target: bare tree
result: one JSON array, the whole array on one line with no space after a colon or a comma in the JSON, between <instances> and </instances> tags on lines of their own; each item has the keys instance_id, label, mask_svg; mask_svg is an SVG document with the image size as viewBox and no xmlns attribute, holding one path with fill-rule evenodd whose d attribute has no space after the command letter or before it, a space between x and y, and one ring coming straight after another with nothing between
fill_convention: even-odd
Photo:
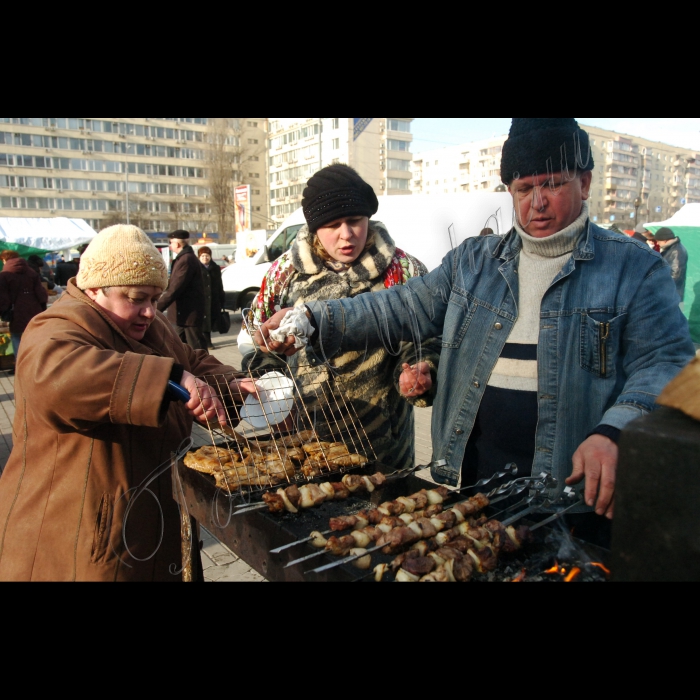
<instances>
[{"instance_id":1,"label":"bare tree","mask_svg":"<svg viewBox=\"0 0 700 700\"><path fill-rule=\"evenodd\" d=\"M249 182L245 165L250 160L259 158L265 151L265 144L256 144L246 143L244 137L246 118L208 118L208 140L206 156L207 166L207 179L212 215L222 242L226 239L234 236L236 211L235 206L235 187L244 184L260 184Z\"/></svg>"}]
</instances>

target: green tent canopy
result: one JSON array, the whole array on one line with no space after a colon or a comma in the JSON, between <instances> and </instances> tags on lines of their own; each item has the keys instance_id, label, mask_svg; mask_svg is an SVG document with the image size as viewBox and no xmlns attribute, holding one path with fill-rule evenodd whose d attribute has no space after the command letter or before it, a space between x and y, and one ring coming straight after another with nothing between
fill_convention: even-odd
<instances>
[{"instance_id":1,"label":"green tent canopy","mask_svg":"<svg viewBox=\"0 0 700 700\"><path fill-rule=\"evenodd\" d=\"M645 224L646 229L654 233L663 227L669 227L680 240L687 250L689 258L687 272L686 292L684 302L684 312L689 321L693 340L696 344L700 344L700 204L690 204L685 206L670 219L664 222L657 222Z\"/></svg>"}]
</instances>

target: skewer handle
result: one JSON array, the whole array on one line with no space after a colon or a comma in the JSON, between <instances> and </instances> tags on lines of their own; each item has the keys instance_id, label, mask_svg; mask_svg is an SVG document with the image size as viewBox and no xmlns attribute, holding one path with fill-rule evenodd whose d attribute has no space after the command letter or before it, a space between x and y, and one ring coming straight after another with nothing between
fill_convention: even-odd
<instances>
[{"instance_id":1,"label":"skewer handle","mask_svg":"<svg viewBox=\"0 0 700 700\"><path fill-rule=\"evenodd\" d=\"M183 403L188 403L191 399L190 393L185 389L181 386L172 381L169 381L167 386L170 397L175 400L179 401Z\"/></svg>"}]
</instances>

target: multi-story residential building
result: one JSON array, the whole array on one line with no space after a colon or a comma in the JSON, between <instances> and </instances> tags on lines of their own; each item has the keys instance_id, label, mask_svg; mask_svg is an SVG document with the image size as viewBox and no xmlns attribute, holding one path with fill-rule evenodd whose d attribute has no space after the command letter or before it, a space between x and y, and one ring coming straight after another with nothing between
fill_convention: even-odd
<instances>
[{"instance_id":1,"label":"multi-story residential building","mask_svg":"<svg viewBox=\"0 0 700 700\"><path fill-rule=\"evenodd\" d=\"M685 204L700 202L700 156L698 152L594 127L582 125L590 135L591 149L595 164L590 204L591 220L603 224L617 223L621 228L633 228L636 223L667 220ZM492 191L501 187L500 171L502 147L507 137L504 135L493 139L421 153L413 157L411 192L420 194L486 191Z\"/></svg>"},{"instance_id":2,"label":"multi-story residential building","mask_svg":"<svg viewBox=\"0 0 700 700\"><path fill-rule=\"evenodd\" d=\"M411 118L270 118L269 151L270 196L271 218L279 223L301 206L303 191L309 178L320 169L334 163L344 163L354 167L379 195L410 194L411 166Z\"/></svg>"},{"instance_id":3,"label":"multi-story residential building","mask_svg":"<svg viewBox=\"0 0 700 700\"><path fill-rule=\"evenodd\" d=\"M414 156L413 167L412 192L416 194L448 194L460 192L494 191L501 185L500 168L502 148L507 137L503 136L487 140L425 152Z\"/></svg>"},{"instance_id":4,"label":"multi-story residential building","mask_svg":"<svg viewBox=\"0 0 700 700\"><path fill-rule=\"evenodd\" d=\"M43 217L62 216L85 219L97 230L127 218L148 230L165 232L181 228L197 231L217 232L210 198L207 162L208 118L0 118L0 216ZM232 174L232 184L252 184L252 228L270 229L267 178L267 118L246 118L228 144L240 169ZM222 242L234 231L228 231L221 238Z\"/></svg>"}]
</instances>

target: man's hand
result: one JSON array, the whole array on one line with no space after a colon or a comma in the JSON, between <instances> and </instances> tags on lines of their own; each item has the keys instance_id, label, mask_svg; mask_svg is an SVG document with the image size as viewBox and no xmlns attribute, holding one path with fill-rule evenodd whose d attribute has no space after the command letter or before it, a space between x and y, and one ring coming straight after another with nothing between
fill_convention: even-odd
<instances>
[{"instance_id":1,"label":"man's hand","mask_svg":"<svg viewBox=\"0 0 700 700\"><path fill-rule=\"evenodd\" d=\"M205 382L196 378L190 372L185 372L181 381L181 386L185 388L190 393L191 399L185 406L196 421L205 425L208 423L218 423L222 425L226 425L226 412L222 403L212 388Z\"/></svg>"},{"instance_id":2,"label":"man's hand","mask_svg":"<svg viewBox=\"0 0 700 700\"><path fill-rule=\"evenodd\" d=\"M412 367L407 364L403 364L403 371L399 380L399 386L402 395L407 398L418 398L431 390L433 385L429 363L422 362Z\"/></svg>"},{"instance_id":3,"label":"man's hand","mask_svg":"<svg viewBox=\"0 0 700 700\"><path fill-rule=\"evenodd\" d=\"M599 435L593 435L580 446L573 458L574 469L571 477L565 481L570 486L580 483L585 477L585 502L591 507L595 506L597 514L612 520L614 513L614 494L616 482L616 474L619 452L618 446L609 438Z\"/></svg>"},{"instance_id":4,"label":"man's hand","mask_svg":"<svg viewBox=\"0 0 700 700\"><path fill-rule=\"evenodd\" d=\"M254 341L261 351L266 354L271 352L288 357L295 355L298 351L295 347L295 339L290 336L283 343L275 341L270 338L270 332L278 329L282 323L287 314L294 309L288 308L277 313L273 316L256 331L253 337Z\"/></svg>"}]
</instances>

